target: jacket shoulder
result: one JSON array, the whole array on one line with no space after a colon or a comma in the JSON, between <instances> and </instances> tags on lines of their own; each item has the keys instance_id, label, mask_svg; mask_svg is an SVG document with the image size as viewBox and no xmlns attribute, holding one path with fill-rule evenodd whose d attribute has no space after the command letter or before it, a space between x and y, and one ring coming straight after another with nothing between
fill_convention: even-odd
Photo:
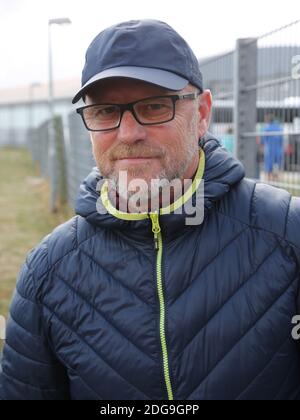
<instances>
[{"instance_id":1,"label":"jacket shoulder","mask_svg":"<svg viewBox=\"0 0 300 420\"><path fill-rule=\"evenodd\" d=\"M292 197L290 201L289 211L287 220L286 233L287 240L298 248L299 252L299 262L300 260L300 198L298 197Z\"/></svg>"},{"instance_id":2,"label":"jacket shoulder","mask_svg":"<svg viewBox=\"0 0 300 420\"><path fill-rule=\"evenodd\" d=\"M96 229L83 218L79 216L76 216L54 229L53 232L48 235L32 250L28 254L26 261L27 266L34 270L36 279L40 278L49 271L50 271L53 266L71 252L77 249L80 244L95 234Z\"/></svg>"},{"instance_id":3,"label":"jacket shoulder","mask_svg":"<svg viewBox=\"0 0 300 420\"><path fill-rule=\"evenodd\" d=\"M287 225L289 217L290 205L292 197L290 193L284 190L262 183L256 183L251 204L251 224L258 227L269 231L277 235L282 238L286 238L287 230Z\"/></svg>"},{"instance_id":4,"label":"jacket shoulder","mask_svg":"<svg viewBox=\"0 0 300 420\"><path fill-rule=\"evenodd\" d=\"M220 206L220 211L230 217L252 227L270 232L300 248L300 198L292 197L290 193L282 189L274 187L270 185L250 180L245 178L235 186L232 189Z\"/></svg>"}]
</instances>

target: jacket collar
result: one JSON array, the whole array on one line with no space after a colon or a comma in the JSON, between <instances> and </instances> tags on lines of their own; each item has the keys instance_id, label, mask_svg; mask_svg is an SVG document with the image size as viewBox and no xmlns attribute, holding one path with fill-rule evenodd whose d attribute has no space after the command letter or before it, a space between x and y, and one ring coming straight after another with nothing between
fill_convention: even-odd
<instances>
[{"instance_id":1,"label":"jacket collar","mask_svg":"<svg viewBox=\"0 0 300 420\"><path fill-rule=\"evenodd\" d=\"M204 205L204 218L214 208L215 204L225 196L235 184L242 180L245 176L244 169L241 163L225 150L221 146L218 140L209 134L199 142L200 154L202 149L202 160L200 155L200 162L196 177L186 196L177 200L177 207L190 203L194 209L197 204L199 198L200 190L204 185L204 196L201 203ZM151 238L151 223L149 215L144 214L136 215L118 212L109 201L105 184L97 168L95 168L83 183L80 188L75 210L77 214L83 217L92 225L120 231L125 231L126 234L137 239L142 236ZM191 218L196 216L196 213L187 215L184 205L182 211L178 213L172 208L162 209L160 219L161 228L164 236L171 239L181 234L183 230L187 228L186 221L187 217ZM101 185L101 191L99 191L99 185ZM200 182L202 177L204 182ZM186 207L191 209L191 205Z\"/></svg>"}]
</instances>

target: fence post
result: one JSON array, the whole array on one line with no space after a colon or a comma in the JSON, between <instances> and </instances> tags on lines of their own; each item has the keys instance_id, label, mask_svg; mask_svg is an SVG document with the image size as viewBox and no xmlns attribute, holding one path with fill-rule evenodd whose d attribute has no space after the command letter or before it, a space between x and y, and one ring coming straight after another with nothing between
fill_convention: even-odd
<instances>
[{"instance_id":1,"label":"fence post","mask_svg":"<svg viewBox=\"0 0 300 420\"><path fill-rule=\"evenodd\" d=\"M258 174L257 147L255 136L251 137L243 137L244 133L256 133L257 111L257 89L245 90L250 86L256 86L257 82L257 42L256 38L249 38L247 39L241 39L237 40L236 49L234 71L234 109L235 141L235 154L239 160L243 163L246 171L246 176L250 178L257 178Z\"/></svg>"},{"instance_id":2,"label":"fence post","mask_svg":"<svg viewBox=\"0 0 300 420\"><path fill-rule=\"evenodd\" d=\"M53 117L49 122L48 129L48 139L49 137L48 146L48 165L50 184L50 204L49 202L50 210L53 213L57 211L58 190L57 169L57 162L56 143L55 122Z\"/></svg>"},{"instance_id":3,"label":"fence post","mask_svg":"<svg viewBox=\"0 0 300 420\"><path fill-rule=\"evenodd\" d=\"M57 186L57 197L60 203L61 204L65 204L67 200L67 187L66 164L66 154L64 141L63 122L61 116L56 116L54 119L55 138L56 160L56 168L57 174L56 172Z\"/></svg>"},{"instance_id":4,"label":"fence post","mask_svg":"<svg viewBox=\"0 0 300 420\"><path fill-rule=\"evenodd\" d=\"M4 317L5 316L0 315L0 340L5 340L5 339L6 333L5 335L6 327L6 321Z\"/></svg>"}]
</instances>

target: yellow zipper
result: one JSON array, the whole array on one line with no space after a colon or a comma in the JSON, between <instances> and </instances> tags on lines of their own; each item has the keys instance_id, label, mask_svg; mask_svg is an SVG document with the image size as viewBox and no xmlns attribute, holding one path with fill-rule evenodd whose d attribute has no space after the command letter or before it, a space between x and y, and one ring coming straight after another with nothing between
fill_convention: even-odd
<instances>
[{"instance_id":1,"label":"yellow zipper","mask_svg":"<svg viewBox=\"0 0 300 420\"><path fill-rule=\"evenodd\" d=\"M162 279L162 265L163 243L162 235L160 226L159 221L159 216L156 212L155 214L149 214L152 222L152 231L154 235L155 248L157 252L156 268L157 280L157 286L159 299L160 311L160 337L162 350L163 360L163 366L165 382L167 390L168 398L169 400L173 400L173 394L171 381L170 377L169 366L169 361L167 345L166 341L165 328L165 315L166 313L164 297Z\"/></svg>"}]
</instances>

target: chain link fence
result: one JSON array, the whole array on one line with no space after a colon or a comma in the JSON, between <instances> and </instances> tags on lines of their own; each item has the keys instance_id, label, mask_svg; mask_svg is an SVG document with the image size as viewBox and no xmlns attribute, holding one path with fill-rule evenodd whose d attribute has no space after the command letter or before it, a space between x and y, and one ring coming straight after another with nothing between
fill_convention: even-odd
<instances>
[{"instance_id":1,"label":"chain link fence","mask_svg":"<svg viewBox=\"0 0 300 420\"><path fill-rule=\"evenodd\" d=\"M67 157L67 175L68 197L68 201L71 206L74 206L80 185L90 172L92 168L96 165L92 155L92 148L89 134L78 115L74 111L64 120Z\"/></svg>"},{"instance_id":2,"label":"chain link fence","mask_svg":"<svg viewBox=\"0 0 300 420\"><path fill-rule=\"evenodd\" d=\"M235 50L223 55L202 61L201 66L207 88L212 90L214 101L214 109L211 130L221 141L225 147L243 162L248 177L258 179L289 190L295 195L300 195L300 43L299 39L300 27L300 19L290 24L257 38L238 40Z\"/></svg>"},{"instance_id":3,"label":"chain link fence","mask_svg":"<svg viewBox=\"0 0 300 420\"><path fill-rule=\"evenodd\" d=\"M84 130L79 126L70 125L67 125L62 116L56 116L53 122L47 121L41 125L38 129L30 130L29 136L30 138L29 147L34 162L37 166L42 177L49 180L51 188L51 199L49 204L51 211L55 211L59 205L67 202L73 207L76 193L81 182L91 169L91 162L87 160L85 172L79 170L80 165L82 165L82 159L85 153L79 154L84 147L84 143L78 134L82 131L83 136ZM68 133L71 126L75 130L70 137ZM67 142L68 138L72 138L71 143Z\"/></svg>"},{"instance_id":4,"label":"chain link fence","mask_svg":"<svg viewBox=\"0 0 300 420\"><path fill-rule=\"evenodd\" d=\"M234 64L235 54L234 50L229 52L200 62L200 67L203 74L205 88L211 90L213 97L213 113L210 131L221 140L223 144L230 152L234 154L234 114Z\"/></svg>"},{"instance_id":5,"label":"chain link fence","mask_svg":"<svg viewBox=\"0 0 300 420\"><path fill-rule=\"evenodd\" d=\"M251 130L245 130L242 134L242 141L256 143L259 174L259 178L276 186L286 188L296 195L300 195L300 68L297 72L297 64L300 60L300 44L299 40L300 26L300 20L262 36L257 39L257 77L256 83L245 86L245 94L256 96L257 112L256 126ZM245 47L251 49L251 43Z\"/></svg>"}]
</instances>

